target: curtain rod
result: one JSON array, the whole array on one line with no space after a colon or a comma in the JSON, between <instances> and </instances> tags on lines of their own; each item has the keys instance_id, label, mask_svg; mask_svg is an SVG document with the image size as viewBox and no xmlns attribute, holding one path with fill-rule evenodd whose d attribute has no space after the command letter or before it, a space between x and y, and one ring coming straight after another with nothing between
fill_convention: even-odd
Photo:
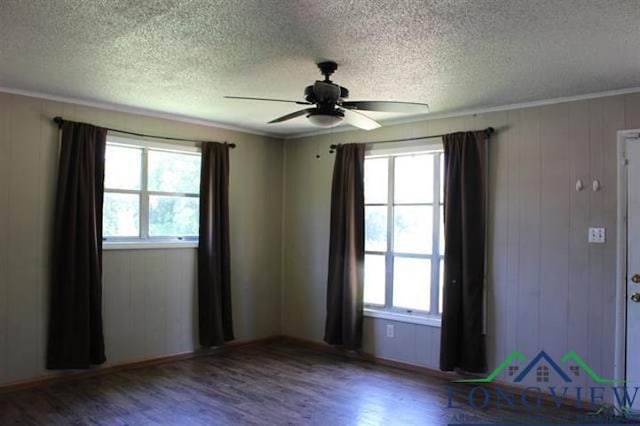
<instances>
[{"instance_id":1,"label":"curtain rod","mask_svg":"<svg viewBox=\"0 0 640 426\"><path fill-rule=\"evenodd\" d=\"M432 135L416 137L407 138L399 139L383 140L370 142L366 142L366 144L389 143L398 142L402 142L421 139L425 139L442 137L447 134L439 134L437 135ZM493 127L489 127L484 130L489 137L495 130ZM329 153L333 153L336 148L342 144L331 144Z\"/></svg>"},{"instance_id":2,"label":"curtain rod","mask_svg":"<svg viewBox=\"0 0 640 426\"><path fill-rule=\"evenodd\" d=\"M175 141L182 141L204 143L209 142L213 142L218 143L220 142L203 140L182 138L168 137L139 133L110 128L104 127L109 131L132 135L142 137L148 137L156 139L168 140ZM61 116L57 116L52 119L59 126L57 127L61 128L65 121ZM236 143L227 143L225 140L224 144L228 145L232 149L236 147Z\"/></svg>"}]
</instances>

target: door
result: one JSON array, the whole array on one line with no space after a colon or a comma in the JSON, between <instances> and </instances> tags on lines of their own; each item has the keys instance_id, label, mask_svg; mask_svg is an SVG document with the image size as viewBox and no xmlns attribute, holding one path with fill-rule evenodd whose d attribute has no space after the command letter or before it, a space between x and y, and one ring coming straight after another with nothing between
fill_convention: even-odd
<instances>
[{"instance_id":1,"label":"door","mask_svg":"<svg viewBox=\"0 0 640 426\"><path fill-rule=\"evenodd\" d=\"M627 224L626 228L627 242L627 264L626 301L627 305L626 338L627 343L626 354L626 379L631 389L640 382L640 138L627 138L625 144L627 167L627 215ZM640 411L640 397L636 396L632 408Z\"/></svg>"}]
</instances>

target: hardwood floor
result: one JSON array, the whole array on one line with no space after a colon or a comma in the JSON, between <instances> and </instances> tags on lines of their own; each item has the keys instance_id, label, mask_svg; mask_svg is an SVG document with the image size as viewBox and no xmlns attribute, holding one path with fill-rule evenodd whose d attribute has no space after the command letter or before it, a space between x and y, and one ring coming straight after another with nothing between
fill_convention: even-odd
<instances>
[{"instance_id":1,"label":"hardwood floor","mask_svg":"<svg viewBox=\"0 0 640 426\"><path fill-rule=\"evenodd\" d=\"M452 423L527 423L537 419L533 412L546 415L540 422L551 423L607 423L603 417L585 419L583 412L568 408L557 409L547 402L543 410L511 409L507 411L497 409L493 403L488 409L447 408L450 381L345 357L339 354L314 350L295 342L277 341L254 346L239 347L213 355L125 371L37 388L0 394L0 425L18 424L23 425L151 425L160 424L193 425L270 424L279 425L438 425ZM470 386L457 384L453 389L453 405L462 405Z\"/></svg>"}]
</instances>

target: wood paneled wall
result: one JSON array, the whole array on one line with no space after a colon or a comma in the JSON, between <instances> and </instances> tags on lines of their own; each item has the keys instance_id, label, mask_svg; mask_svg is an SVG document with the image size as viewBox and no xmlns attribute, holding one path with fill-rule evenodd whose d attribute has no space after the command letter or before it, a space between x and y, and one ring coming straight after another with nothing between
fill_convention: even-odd
<instances>
[{"instance_id":1,"label":"wood paneled wall","mask_svg":"<svg viewBox=\"0 0 640 426\"><path fill-rule=\"evenodd\" d=\"M613 378L616 245L616 213L617 193L616 134L618 130L640 128L640 93L515 110L384 127L372 132L352 131L287 141L285 149L285 224L283 284L283 334L318 341L323 337L329 221L329 200L333 157L327 153L329 144L412 137L494 126L497 130L490 142L490 200L488 294L488 344L490 368L494 367L516 348L531 357L542 349L557 358L574 349L601 377ZM439 330L432 327L368 318L365 323L365 349L380 356L434 367L438 365ZM587 230L590 226L607 228L606 244L587 244ZM396 324L396 337L387 339L384 325ZM602 188L595 193L592 189L593 179L599 179ZM577 192L574 185L579 178L584 182L584 190ZM322 159L315 159L316 152L321 153ZM583 375L576 383L586 380Z\"/></svg>"},{"instance_id":2,"label":"wood paneled wall","mask_svg":"<svg viewBox=\"0 0 640 426\"><path fill-rule=\"evenodd\" d=\"M235 335L238 341L246 341L280 334L282 179L283 144L281 140L226 130L70 104L0 93L0 384L35 378L46 374L44 363L48 303L47 282L48 258L58 153L58 131L50 118L60 115L68 119L121 129L170 136L235 142L238 147L231 152L230 193L232 278ZM198 345L195 300L196 249L156 249L151 250L106 250L103 257L103 296L106 349L109 364L116 364L193 350Z\"/></svg>"},{"instance_id":3,"label":"wood paneled wall","mask_svg":"<svg viewBox=\"0 0 640 426\"><path fill-rule=\"evenodd\" d=\"M557 357L573 349L603 377L613 376L616 227L616 130L640 128L640 93L501 112L384 127L372 132L345 132L286 141L283 156L282 141L225 130L0 93L0 384L44 375L46 331L48 250L57 158L57 130L49 121L55 115L123 129L168 135L233 141L239 145L232 153L231 182L231 220L234 320L238 341L280 334L321 341L324 327L330 191L333 156L328 154L328 144L412 137L493 126L498 130L491 141L488 297L488 347L492 368L515 348L529 355L542 349ZM106 251L104 253L104 302L105 334L110 364L193 350L195 343L195 249ZM438 366L439 328L369 318L365 323L365 350L379 356L429 366ZM587 227L604 226L607 230L607 244L587 244ZM396 338L385 338L385 324L395 324ZM592 179L599 179L602 189L596 193L591 190ZM574 191L577 178L585 182L583 191Z\"/></svg>"}]
</instances>

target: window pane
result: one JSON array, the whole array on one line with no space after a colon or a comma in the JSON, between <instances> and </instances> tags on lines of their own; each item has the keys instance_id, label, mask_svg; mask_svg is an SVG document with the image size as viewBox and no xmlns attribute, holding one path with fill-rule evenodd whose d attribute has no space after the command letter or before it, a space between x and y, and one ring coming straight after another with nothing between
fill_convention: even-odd
<instances>
[{"instance_id":1,"label":"window pane","mask_svg":"<svg viewBox=\"0 0 640 426\"><path fill-rule=\"evenodd\" d=\"M402 156L395 158L395 174L394 191L395 203L429 203L433 201L433 187L434 183L433 166L433 154L424 154L426 155Z\"/></svg>"},{"instance_id":2,"label":"window pane","mask_svg":"<svg viewBox=\"0 0 640 426\"><path fill-rule=\"evenodd\" d=\"M142 150L139 148L135 148L107 145L105 153L105 188L118 189L139 190L141 178L141 160Z\"/></svg>"},{"instance_id":3,"label":"window pane","mask_svg":"<svg viewBox=\"0 0 640 426\"><path fill-rule=\"evenodd\" d=\"M153 150L149 150L148 155L148 186L149 190L154 191L189 193L195 194L199 193L200 173L200 164L201 160L199 155L193 155Z\"/></svg>"},{"instance_id":4,"label":"window pane","mask_svg":"<svg viewBox=\"0 0 640 426\"><path fill-rule=\"evenodd\" d=\"M444 206L440 205L440 213L439 234L439 255L443 255L445 251L445 244L444 231L445 233L444 224Z\"/></svg>"},{"instance_id":5,"label":"window pane","mask_svg":"<svg viewBox=\"0 0 640 426\"><path fill-rule=\"evenodd\" d=\"M440 160L440 199L440 203L444 203L444 155L442 152L439 156Z\"/></svg>"},{"instance_id":6,"label":"window pane","mask_svg":"<svg viewBox=\"0 0 640 426\"><path fill-rule=\"evenodd\" d=\"M372 204L387 203L388 185L388 158L376 158L374 159L365 159L364 183L365 195L365 203Z\"/></svg>"},{"instance_id":7,"label":"window pane","mask_svg":"<svg viewBox=\"0 0 640 426\"><path fill-rule=\"evenodd\" d=\"M139 237L139 210L140 206L138 194L128 194L112 193L104 192L103 220L103 237Z\"/></svg>"},{"instance_id":8,"label":"window pane","mask_svg":"<svg viewBox=\"0 0 640 426\"><path fill-rule=\"evenodd\" d=\"M149 196L149 236L197 236L199 231L199 198L195 197L161 196Z\"/></svg>"},{"instance_id":9,"label":"window pane","mask_svg":"<svg viewBox=\"0 0 640 426\"><path fill-rule=\"evenodd\" d=\"M364 303L368 304L385 305L385 255L377 255L365 254L364 291Z\"/></svg>"},{"instance_id":10,"label":"window pane","mask_svg":"<svg viewBox=\"0 0 640 426\"><path fill-rule=\"evenodd\" d=\"M365 206L365 250L370 251L387 251L387 206Z\"/></svg>"},{"instance_id":11,"label":"window pane","mask_svg":"<svg viewBox=\"0 0 640 426\"><path fill-rule=\"evenodd\" d=\"M393 301L393 306L402 308L429 311L430 303L430 291L431 263L431 259L420 259L396 257L394 260Z\"/></svg>"},{"instance_id":12,"label":"window pane","mask_svg":"<svg viewBox=\"0 0 640 426\"><path fill-rule=\"evenodd\" d=\"M439 264L439 311L440 315L442 313L443 303L443 296L444 274L444 259L440 259Z\"/></svg>"},{"instance_id":13,"label":"window pane","mask_svg":"<svg viewBox=\"0 0 640 426\"><path fill-rule=\"evenodd\" d=\"M432 206L396 206L394 209L394 251L398 252L409 253L431 254L433 242L432 238L433 218Z\"/></svg>"}]
</instances>

